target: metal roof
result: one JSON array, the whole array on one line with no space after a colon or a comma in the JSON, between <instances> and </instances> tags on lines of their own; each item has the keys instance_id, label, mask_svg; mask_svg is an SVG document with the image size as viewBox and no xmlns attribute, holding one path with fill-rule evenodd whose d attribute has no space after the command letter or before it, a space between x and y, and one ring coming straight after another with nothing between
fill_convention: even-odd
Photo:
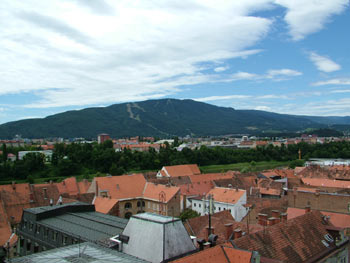
<instances>
[{"instance_id":1,"label":"metal roof","mask_svg":"<svg viewBox=\"0 0 350 263\"><path fill-rule=\"evenodd\" d=\"M138 258L115 250L102 247L95 244L89 243L80 243L82 244L68 246L56 249L49 250L39 253L34 254L27 256L12 259L7 262L16 263L81 263L103 263L114 262L123 263L145 263L149 262Z\"/></svg>"},{"instance_id":2,"label":"metal roof","mask_svg":"<svg viewBox=\"0 0 350 263\"><path fill-rule=\"evenodd\" d=\"M40 220L38 223L42 225L81 239L87 241L92 241L92 242L111 237L116 235L122 233L127 224L128 220L95 212L81 212L77 213L67 213L53 217Z\"/></svg>"},{"instance_id":3,"label":"metal roof","mask_svg":"<svg viewBox=\"0 0 350 263\"><path fill-rule=\"evenodd\" d=\"M163 224L172 222L181 220L178 218L173 218L168 216L158 215L160 214L146 213L141 213L143 214L138 214L133 216L133 217L138 218L144 220L150 221Z\"/></svg>"}]
</instances>

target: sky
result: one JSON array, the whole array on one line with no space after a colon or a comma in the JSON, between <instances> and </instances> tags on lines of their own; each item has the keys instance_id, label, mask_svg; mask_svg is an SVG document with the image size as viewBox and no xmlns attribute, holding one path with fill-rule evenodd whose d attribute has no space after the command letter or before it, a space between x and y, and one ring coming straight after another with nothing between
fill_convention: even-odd
<instances>
[{"instance_id":1,"label":"sky","mask_svg":"<svg viewBox=\"0 0 350 263\"><path fill-rule=\"evenodd\" d=\"M140 1L120 0L0 0L0 123L31 118L39 118L69 110L106 106L117 103L166 98L191 99L215 105L240 109L256 109L286 114L328 116L350 116L350 5L348 0L189 0L144 0Z\"/></svg>"}]
</instances>

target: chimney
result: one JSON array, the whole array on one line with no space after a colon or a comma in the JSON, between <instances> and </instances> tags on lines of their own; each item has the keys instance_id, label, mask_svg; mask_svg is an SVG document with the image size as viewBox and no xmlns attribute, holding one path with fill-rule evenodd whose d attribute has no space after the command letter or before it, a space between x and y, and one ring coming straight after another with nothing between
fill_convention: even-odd
<instances>
[{"instance_id":1,"label":"chimney","mask_svg":"<svg viewBox=\"0 0 350 263\"><path fill-rule=\"evenodd\" d=\"M53 199L50 199L50 206L53 206Z\"/></svg>"},{"instance_id":2,"label":"chimney","mask_svg":"<svg viewBox=\"0 0 350 263\"><path fill-rule=\"evenodd\" d=\"M15 192L16 188L16 182L14 181L12 181L12 188Z\"/></svg>"},{"instance_id":3,"label":"chimney","mask_svg":"<svg viewBox=\"0 0 350 263\"><path fill-rule=\"evenodd\" d=\"M238 238L242 237L242 231L239 227L238 229L235 229L234 232L234 239L238 239Z\"/></svg>"},{"instance_id":4,"label":"chimney","mask_svg":"<svg viewBox=\"0 0 350 263\"><path fill-rule=\"evenodd\" d=\"M183 196L183 209L186 209L187 205L187 196L185 193Z\"/></svg>"},{"instance_id":5,"label":"chimney","mask_svg":"<svg viewBox=\"0 0 350 263\"><path fill-rule=\"evenodd\" d=\"M259 213L258 216L258 224L263 225L261 226L266 226L267 224L267 216L268 218L267 214L265 214Z\"/></svg>"},{"instance_id":6,"label":"chimney","mask_svg":"<svg viewBox=\"0 0 350 263\"><path fill-rule=\"evenodd\" d=\"M272 217L279 218L280 218L280 212L277 210L272 210Z\"/></svg>"},{"instance_id":7,"label":"chimney","mask_svg":"<svg viewBox=\"0 0 350 263\"><path fill-rule=\"evenodd\" d=\"M288 217L287 218L287 213L281 213L281 220L282 222L286 222Z\"/></svg>"},{"instance_id":8,"label":"chimney","mask_svg":"<svg viewBox=\"0 0 350 263\"><path fill-rule=\"evenodd\" d=\"M99 195L98 183L99 182L95 181L95 196L98 197Z\"/></svg>"},{"instance_id":9,"label":"chimney","mask_svg":"<svg viewBox=\"0 0 350 263\"><path fill-rule=\"evenodd\" d=\"M53 183L53 181L51 180L49 182L51 186Z\"/></svg>"},{"instance_id":10,"label":"chimney","mask_svg":"<svg viewBox=\"0 0 350 263\"><path fill-rule=\"evenodd\" d=\"M305 214L308 213L312 212L311 211L311 206L309 205L308 204L305 208Z\"/></svg>"},{"instance_id":11,"label":"chimney","mask_svg":"<svg viewBox=\"0 0 350 263\"><path fill-rule=\"evenodd\" d=\"M209 231L209 227L206 227L207 231L207 236L211 235L209 234L214 234L214 229L215 228L211 227L211 231Z\"/></svg>"},{"instance_id":12,"label":"chimney","mask_svg":"<svg viewBox=\"0 0 350 263\"><path fill-rule=\"evenodd\" d=\"M277 218L271 217L269 219L268 217L267 225L270 226L274 225L275 223L275 219Z\"/></svg>"},{"instance_id":13,"label":"chimney","mask_svg":"<svg viewBox=\"0 0 350 263\"><path fill-rule=\"evenodd\" d=\"M229 224L225 224L226 234L226 240L229 240L231 235L233 231L233 224L231 223L227 223Z\"/></svg>"}]
</instances>

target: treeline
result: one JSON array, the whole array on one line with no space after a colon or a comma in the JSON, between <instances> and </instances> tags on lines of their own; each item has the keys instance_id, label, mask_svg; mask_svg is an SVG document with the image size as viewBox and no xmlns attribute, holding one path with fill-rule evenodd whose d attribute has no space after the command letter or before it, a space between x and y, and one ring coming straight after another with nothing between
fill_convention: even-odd
<instances>
[{"instance_id":1,"label":"treeline","mask_svg":"<svg viewBox=\"0 0 350 263\"><path fill-rule=\"evenodd\" d=\"M331 142L323 144L308 144L303 142L296 145L291 145L278 147L271 145L254 149L231 149L219 147L211 148L203 146L198 149L193 150L186 148L179 152L174 148L167 144L157 153L153 148L146 152L134 152L128 149L118 152L114 151L112 141L107 141L100 145L94 144L83 144L75 143L67 145L61 144L56 144L53 153L51 163L46 163L44 157L39 154L27 154L23 160L9 161L4 156L1 156L0 173L0 181L18 179L33 181L33 178L64 177L75 175L79 175L85 178L90 178L97 173L109 173L113 175L119 175L130 171L149 170L156 170L166 165L173 165L195 163L200 166L226 164L247 162L274 161L292 161L299 158L299 148L303 159L316 158L350 158L350 143L345 141L339 142ZM10 152L9 148L5 151Z\"/></svg>"}]
</instances>

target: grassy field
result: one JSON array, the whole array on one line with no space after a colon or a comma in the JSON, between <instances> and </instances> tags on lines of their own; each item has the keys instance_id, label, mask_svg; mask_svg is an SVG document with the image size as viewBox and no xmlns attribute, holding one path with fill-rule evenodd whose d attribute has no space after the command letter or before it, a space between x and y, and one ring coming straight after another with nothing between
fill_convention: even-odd
<instances>
[{"instance_id":1,"label":"grassy field","mask_svg":"<svg viewBox=\"0 0 350 263\"><path fill-rule=\"evenodd\" d=\"M200 168L203 174L204 173L216 173L225 172L229 170L233 170L240 171L243 169L250 169L250 171L260 171L268 169L271 169L279 167L285 167L289 165L289 162L282 162L272 161L268 162L264 161L265 162L256 162L254 166L249 163L237 163L235 164L217 165L201 166Z\"/></svg>"}]
</instances>

